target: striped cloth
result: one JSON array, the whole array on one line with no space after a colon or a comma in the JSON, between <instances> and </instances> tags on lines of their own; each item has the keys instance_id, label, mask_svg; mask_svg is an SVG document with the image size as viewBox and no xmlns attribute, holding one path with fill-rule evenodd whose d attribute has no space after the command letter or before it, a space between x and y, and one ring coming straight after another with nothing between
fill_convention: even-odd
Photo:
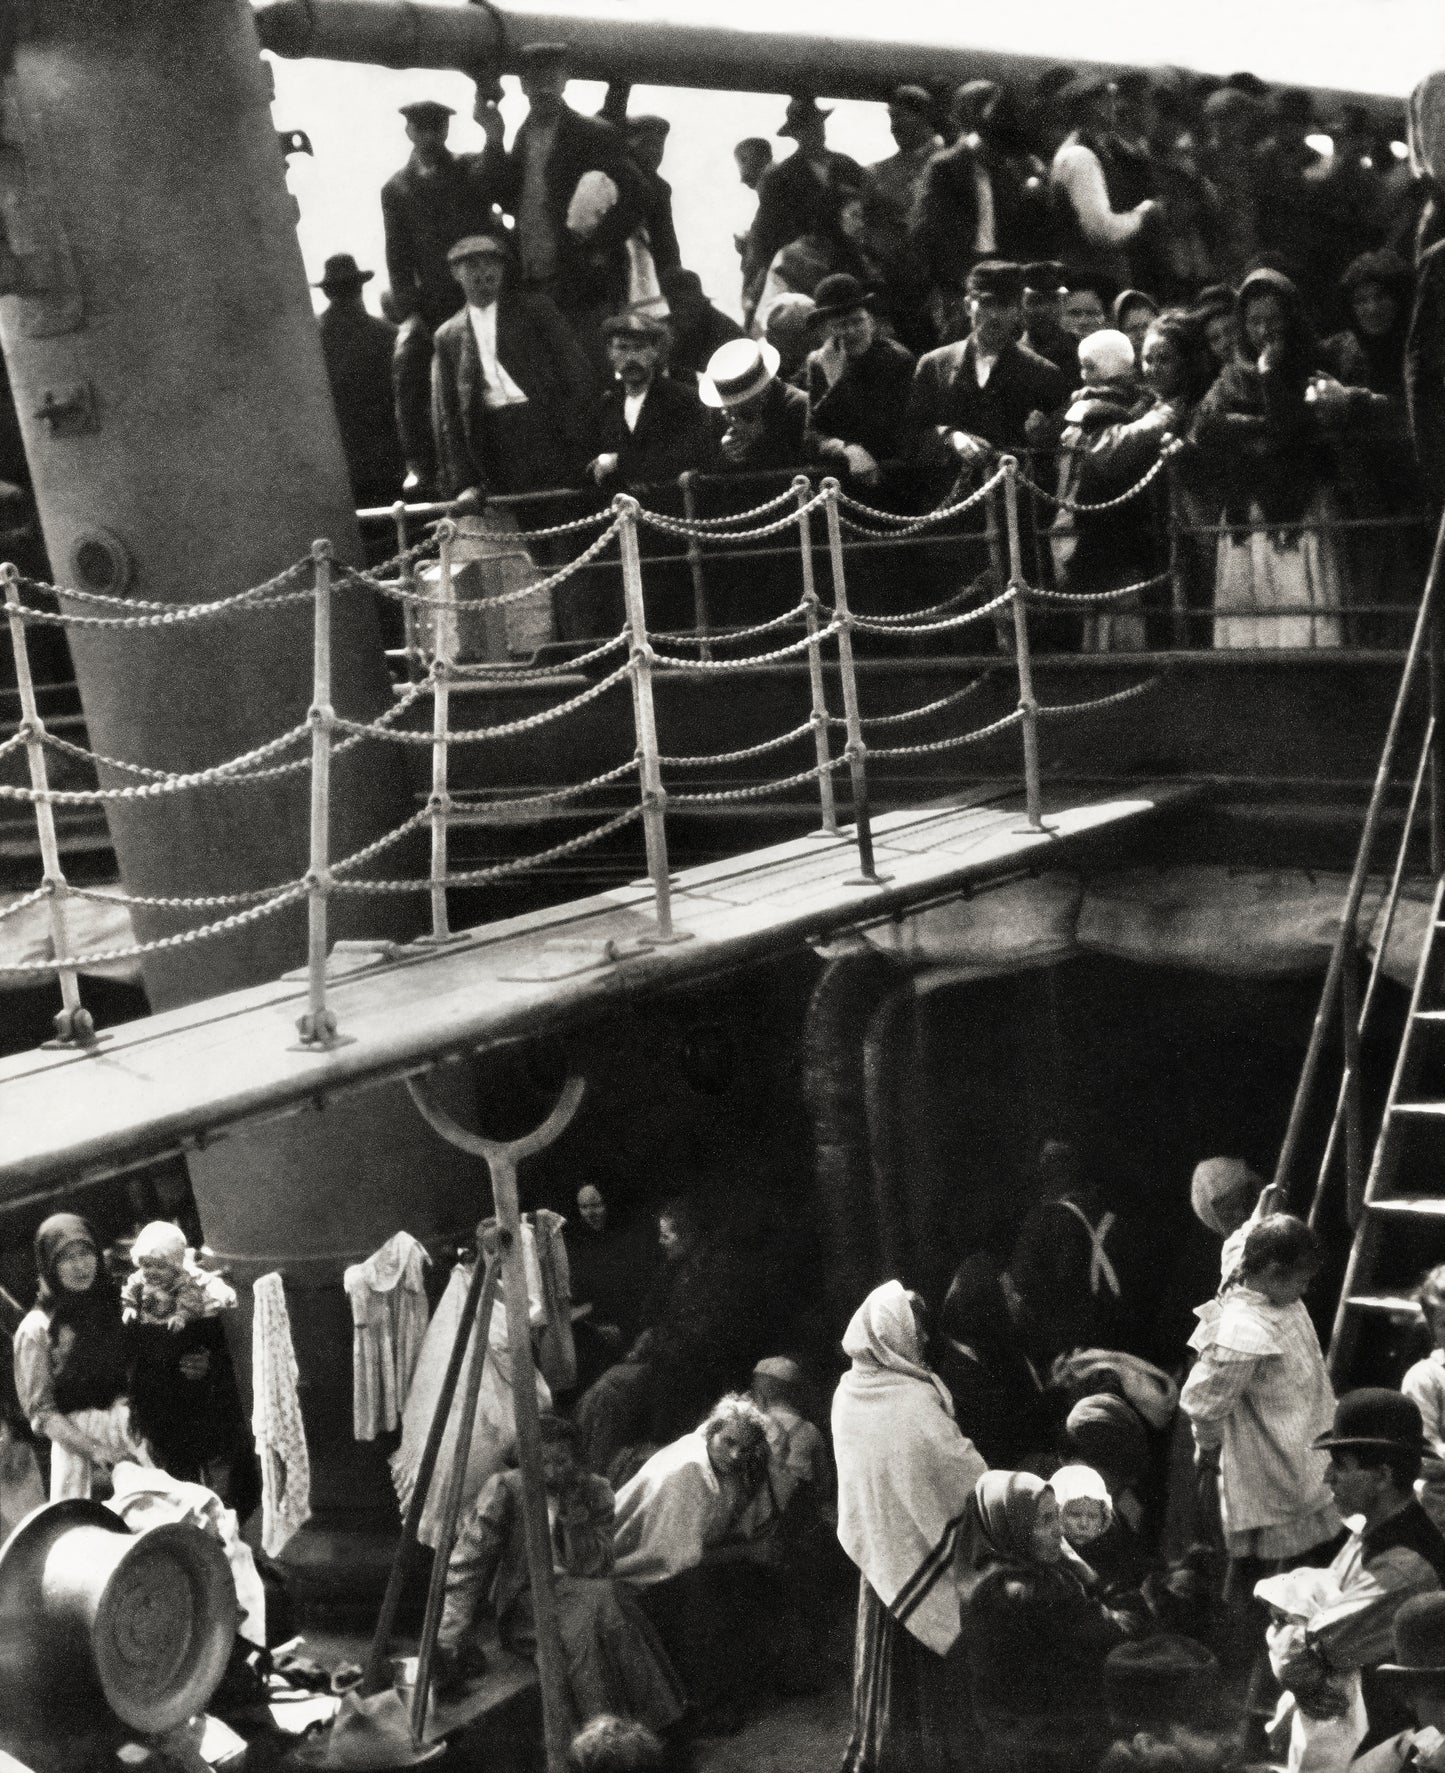
<instances>
[{"instance_id":1,"label":"striped cloth","mask_svg":"<svg viewBox=\"0 0 1445 1773\"><path fill-rule=\"evenodd\" d=\"M1233 1556L1287 1557L1333 1535L1342 1525L1324 1480L1329 1455L1311 1445L1332 1423L1335 1400L1314 1328L1302 1302L1279 1307L1248 1287L1235 1286L1197 1310L1200 1323L1190 1340L1198 1358L1179 1399L1200 1448L1220 1450L1220 1501L1227 1546Z\"/></svg>"}]
</instances>

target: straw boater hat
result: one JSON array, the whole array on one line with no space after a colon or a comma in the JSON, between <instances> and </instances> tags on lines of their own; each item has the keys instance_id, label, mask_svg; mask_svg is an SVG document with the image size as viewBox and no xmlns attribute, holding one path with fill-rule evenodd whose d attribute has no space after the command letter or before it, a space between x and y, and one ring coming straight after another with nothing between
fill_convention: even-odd
<instances>
[{"instance_id":1,"label":"straw boater hat","mask_svg":"<svg viewBox=\"0 0 1445 1773\"><path fill-rule=\"evenodd\" d=\"M760 394L775 379L780 363L780 353L768 340L740 338L726 342L713 353L698 384L699 397L705 406L725 410L742 404Z\"/></svg>"}]
</instances>

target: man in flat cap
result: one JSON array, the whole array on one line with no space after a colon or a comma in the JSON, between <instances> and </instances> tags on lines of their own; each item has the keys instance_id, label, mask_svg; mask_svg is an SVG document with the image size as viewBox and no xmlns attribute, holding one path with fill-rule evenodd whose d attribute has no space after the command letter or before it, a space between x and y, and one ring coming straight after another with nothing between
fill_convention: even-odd
<instances>
[{"instance_id":1,"label":"man in flat cap","mask_svg":"<svg viewBox=\"0 0 1445 1773\"><path fill-rule=\"evenodd\" d=\"M862 169L854 159L827 149L825 124L831 112L820 107L812 96L794 96L789 100L779 137L792 137L797 144L794 153L770 167L759 182L757 211L750 229L744 260L744 307L754 308L775 255L802 235L818 233L835 238L845 192L859 190L863 181Z\"/></svg>"},{"instance_id":2,"label":"man in flat cap","mask_svg":"<svg viewBox=\"0 0 1445 1773\"><path fill-rule=\"evenodd\" d=\"M457 241L448 255L464 295L464 307L437 329L432 376L432 401L440 493L452 499L467 491L516 493L576 485L596 446L597 390L594 374L570 327L547 296L508 287L513 258L510 240L495 228Z\"/></svg>"},{"instance_id":3,"label":"man in flat cap","mask_svg":"<svg viewBox=\"0 0 1445 1773\"><path fill-rule=\"evenodd\" d=\"M520 82L530 109L503 161L499 202L515 219L521 288L549 296L576 329L588 353L601 368L600 321L629 300L627 241L645 217L642 179L620 132L604 118L582 116L566 104L567 48L561 43L532 43L521 50Z\"/></svg>"},{"instance_id":4,"label":"man in flat cap","mask_svg":"<svg viewBox=\"0 0 1445 1773\"><path fill-rule=\"evenodd\" d=\"M352 254L342 253L327 258L319 286L329 301L319 320L324 359L355 499L360 507L386 506L400 496L405 468L397 432L392 391L392 360L397 328L366 310L362 293L373 272L359 268Z\"/></svg>"},{"instance_id":5,"label":"man in flat cap","mask_svg":"<svg viewBox=\"0 0 1445 1773\"><path fill-rule=\"evenodd\" d=\"M1068 293L1067 274L1064 265L1056 260L1033 261L1022 266L1023 280L1022 313L1024 328L1020 343L1053 364L1073 383L1079 372L1077 351L1078 340L1065 329L1062 320L1063 302Z\"/></svg>"},{"instance_id":6,"label":"man in flat cap","mask_svg":"<svg viewBox=\"0 0 1445 1773\"><path fill-rule=\"evenodd\" d=\"M1063 89L1057 98L1074 126L1055 154L1049 171L1049 187L1058 230L1058 248L1061 257L1072 269L1091 274L1110 285L1112 294L1136 279L1130 258L1144 249L1142 234L1162 213L1157 199L1137 186L1136 165L1110 149L1111 97L1109 82L1102 76L1085 74Z\"/></svg>"},{"instance_id":7,"label":"man in flat cap","mask_svg":"<svg viewBox=\"0 0 1445 1773\"><path fill-rule=\"evenodd\" d=\"M447 261L448 250L459 238L488 228L503 188L504 165L500 142L500 116L479 87L474 115L487 131L487 145L481 153L455 154L446 146L453 109L433 100L420 100L401 107L412 149L408 163L382 185L381 198L387 270L399 326L393 370L398 427L410 477L408 489L416 497L430 493L433 465L429 418L429 384L432 333L462 305L462 294Z\"/></svg>"},{"instance_id":8,"label":"man in flat cap","mask_svg":"<svg viewBox=\"0 0 1445 1773\"><path fill-rule=\"evenodd\" d=\"M613 491L668 484L689 469L706 469L713 464L715 449L710 425L695 389L663 374L670 336L666 323L648 314L634 311L611 317L602 327L615 384L603 396L600 430L601 449L588 468L595 482Z\"/></svg>"},{"instance_id":9,"label":"man in flat cap","mask_svg":"<svg viewBox=\"0 0 1445 1773\"><path fill-rule=\"evenodd\" d=\"M1018 342L1022 321L1023 277L1017 264L995 260L978 263L969 273L964 297L972 329L968 337L923 355L915 371L910 408L914 423L938 439L938 447L953 467L981 468L992 452L1023 449L1044 436L1067 402L1071 384L1053 364Z\"/></svg>"}]
</instances>

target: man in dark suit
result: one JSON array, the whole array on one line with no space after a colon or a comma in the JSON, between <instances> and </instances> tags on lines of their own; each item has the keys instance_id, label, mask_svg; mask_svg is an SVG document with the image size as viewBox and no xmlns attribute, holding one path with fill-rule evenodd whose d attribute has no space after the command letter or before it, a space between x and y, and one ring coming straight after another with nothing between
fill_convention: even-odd
<instances>
[{"instance_id":1,"label":"man in dark suit","mask_svg":"<svg viewBox=\"0 0 1445 1773\"><path fill-rule=\"evenodd\" d=\"M644 219L645 204L641 178L617 129L602 118L580 116L563 102L567 76L565 44L534 43L521 50L521 83L530 108L505 158L499 202L515 219L522 288L550 296L591 348L601 316L622 307L628 299L627 239Z\"/></svg>"},{"instance_id":2,"label":"man in dark suit","mask_svg":"<svg viewBox=\"0 0 1445 1773\"><path fill-rule=\"evenodd\" d=\"M703 404L716 411L727 421L718 446L727 467L742 471L797 469L803 461L808 405L806 393L779 379L780 354L770 342L740 337L722 344L710 359L698 388Z\"/></svg>"},{"instance_id":3,"label":"man in dark suit","mask_svg":"<svg viewBox=\"0 0 1445 1773\"><path fill-rule=\"evenodd\" d=\"M487 131L487 147L479 154L453 154L447 144L452 108L434 101L419 101L400 108L413 149L407 164L383 184L381 198L387 268L398 325L393 370L396 419L409 473L408 491L424 497L430 490L433 468L429 415L429 382L433 332L462 305L462 294L447 262L447 250L460 238L487 229L506 179L500 115L479 88L475 115Z\"/></svg>"},{"instance_id":4,"label":"man in dark suit","mask_svg":"<svg viewBox=\"0 0 1445 1773\"><path fill-rule=\"evenodd\" d=\"M396 428L391 375L396 327L366 311L361 291L374 272L360 270L353 256L342 252L327 259L319 286L329 299L319 321L325 363L355 499L361 507L388 505L400 495L405 470Z\"/></svg>"},{"instance_id":5,"label":"man in dark suit","mask_svg":"<svg viewBox=\"0 0 1445 1773\"><path fill-rule=\"evenodd\" d=\"M744 259L744 306L755 306L776 253L806 234L838 235L838 218L846 194L859 192L864 182L862 169L854 159L826 147L826 120L831 113L820 108L813 97L792 97L778 136L793 136L797 150L784 161L771 165L758 185L758 207L749 234Z\"/></svg>"},{"instance_id":6,"label":"man in dark suit","mask_svg":"<svg viewBox=\"0 0 1445 1773\"><path fill-rule=\"evenodd\" d=\"M648 314L633 311L613 317L602 328L616 383L603 397L600 430L601 450L588 467L594 481L610 490L654 486L675 480L683 471L712 467L715 453L710 424L695 390L662 374L669 341L668 326Z\"/></svg>"},{"instance_id":7,"label":"man in dark suit","mask_svg":"<svg viewBox=\"0 0 1445 1773\"><path fill-rule=\"evenodd\" d=\"M669 309L668 322L672 337L668 361L668 374L690 386L703 373L715 352L724 344L744 336L743 327L711 303L696 271L677 269L660 276L661 288Z\"/></svg>"},{"instance_id":8,"label":"man in dark suit","mask_svg":"<svg viewBox=\"0 0 1445 1773\"><path fill-rule=\"evenodd\" d=\"M548 296L505 287L513 256L509 240L496 230L457 241L448 255L464 294L465 306L437 329L432 375L432 400L439 489L448 498L467 491L513 493L576 485L596 446L597 388L591 367L570 328Z\"/></svg>"},{"instance_id":9,"label":"man in dark suit","mask_svg":"<svg viewBox=\"0 0 1445 1773\"><path fill-rule=\"evenodd\" d=\"M910 402L910 419L925 434L937 439L930 453L972 469L980 467L992 453L1050 444L1057 435L1057 417L1067 402L1071 386L1056 366L1017 341L1021 329L1022 275L1017 264L988 260L973 267L964 290L972 331L966 339L926 353L917 363Z\"/></svg>"},{"instance_id":10,"label":"man in dark suit","mask_svg":"<svg viewBox=\"0 0 1445 1773\"><path fill-rule=\"evenodd\" d=\"M913 428L908 409L914 369L914 356L895 340L880 332L873 314L873 297L854 276L841 272L822 279L815 292L815 322L826 328L827 340L809 356L807 366L808 415L805 444L809 455L857 486L876 489L898 478L887 469L913 454Z\"/></svg>"}]
</instances>

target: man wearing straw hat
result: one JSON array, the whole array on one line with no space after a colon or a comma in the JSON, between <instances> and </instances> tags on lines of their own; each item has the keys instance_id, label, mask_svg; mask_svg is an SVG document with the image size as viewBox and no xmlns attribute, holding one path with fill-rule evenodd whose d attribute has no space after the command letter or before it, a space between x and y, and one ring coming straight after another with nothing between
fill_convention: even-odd
<instances>
[{"instance_id":1,"label":"man wearing straw hat","mask_svg":"<svg viewBox=\"0 0 1445 1773\"><path fill-rule=\"evenodd\" d=\"M698 385L702 404L718 413L724 425L719 446L724 462L738 470L781 470L802 464L808 404L805 392L778 379L780 353L769 341L740 338L724 344L712 354Z\"/></svg>"}]
</instances>

